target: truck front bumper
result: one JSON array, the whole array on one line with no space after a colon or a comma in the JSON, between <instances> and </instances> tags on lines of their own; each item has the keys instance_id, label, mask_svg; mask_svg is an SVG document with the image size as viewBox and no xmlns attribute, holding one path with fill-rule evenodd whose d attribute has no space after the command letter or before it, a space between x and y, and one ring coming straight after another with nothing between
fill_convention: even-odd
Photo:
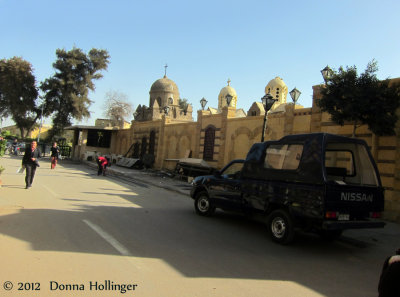
<instances>
[{"instance_id":1,"label":"truck front bumper","mask_svg":"<svg viewBox=\"0 0 400 297\"><path fill-rule=\"evenodd\" d=\"M327 230L337 230L354 229L375 228L382 228L384 227L386 223L381 221L324 221L322 225L322 229Z\"/></svg>"}]
</instances>

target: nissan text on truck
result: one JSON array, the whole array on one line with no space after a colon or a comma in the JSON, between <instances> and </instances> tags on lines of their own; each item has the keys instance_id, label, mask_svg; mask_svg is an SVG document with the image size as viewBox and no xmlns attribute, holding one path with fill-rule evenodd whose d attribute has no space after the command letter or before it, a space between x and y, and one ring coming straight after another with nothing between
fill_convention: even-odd
<instances>
[{"instance_id":1,"label":"nissan text on truck","mask_svg":"<svg viewBox=\"0 0 400 297\"><path fill-rule=\"evenodd\" d=\"M245 160L234 160L213 175L195 177L193 181L190 195L194 200L194 206L198 215L211 216L216 208L243 213L266 223L272 239L280 244L288 244L293 240L297 229L315 232L326 238L338 238L344 229L381 228L386 224L380 220L384 207L384 192L377 167L364 140L325 133L313 133L286 136L277 141L270 141L253 144Z\"/></svg>"}]
</instances>

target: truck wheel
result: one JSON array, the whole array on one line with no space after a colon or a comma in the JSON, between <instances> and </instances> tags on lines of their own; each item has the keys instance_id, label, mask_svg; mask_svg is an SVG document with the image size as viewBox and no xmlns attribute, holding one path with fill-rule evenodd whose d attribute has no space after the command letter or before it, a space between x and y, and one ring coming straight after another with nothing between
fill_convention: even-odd
<instances>
[{"instance_id":1,"label":"truck wheel","mask_svg":"<svg viewBox=\"0 0 400 297\"><path fill-rule=\"evenodd\" d=\"M207 193L203 191L198 193L197 192L194 204L195 208L197 214L204 216L210 216L214 213L215 209L215 207L211 204Z\"/></svg>"},{"instance_id":2,"label":"truck wheel","mask_svg":"<svg viewBox=\"0 0 400 297\"><path fill-rule=\"evenodd\" d=\"M285 210L278 209L274 211L269 215L268 220L268 226L272 239L276 242L282 244L288 244L294 240L294 234L295 236L294 230L293 221L289 213Z\"/></svg>"}]
</instances>

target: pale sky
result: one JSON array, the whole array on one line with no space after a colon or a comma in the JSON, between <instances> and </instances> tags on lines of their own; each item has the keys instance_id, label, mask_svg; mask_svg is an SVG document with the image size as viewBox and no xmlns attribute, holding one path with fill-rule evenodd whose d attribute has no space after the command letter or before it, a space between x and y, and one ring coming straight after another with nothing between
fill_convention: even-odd
<instances>
[{"instance_id":1,"label":"pale sky","mask_svg":"<svg viewBox=\"0 0 400 297\"><path fill-rule=\"evenodd\" d=\"M102 79L95 82L97 90L89 95L94 102L91 107L92 117L81 124L93 125L96 118L103 118L102 109L106 92L113 90L126 94L135 108L140 104L149 106L149 93L152 83L164 75L164 65L168 64L167 76L178 85L181 98L187 98L194 108L194 117L201 108L199 101L204 96L208 101L207 107L217 107L218 95L229 78L238 95L237 107L247 111L254 101L260 101L267 83L277 76L282 78L290 91L295 87L302 92L298 103L310 108L312 100L312 86L323 82L320 70L327 65L334 69L344 66L357 66L360 72L364 71L368 62L375 58L378 62L378 79L400 77L400 0L337 0L333 1L315 0L292 1L224 0L183 1L83 0L0 0L0 59L20 56L31 63L38 83L51 76L54 72L52 65L56 58L55 51L59 48L70 50L75 46L87 52L92 48L106 49L111 56L109 66ZM8 120L3 122L3 126L13 123Z\"/></svg>"}]
</instances>

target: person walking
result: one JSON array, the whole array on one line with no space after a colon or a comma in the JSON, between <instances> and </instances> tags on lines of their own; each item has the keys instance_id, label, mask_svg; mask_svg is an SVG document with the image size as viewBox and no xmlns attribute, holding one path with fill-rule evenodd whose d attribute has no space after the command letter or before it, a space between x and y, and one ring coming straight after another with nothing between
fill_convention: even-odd
<instances>
[{"instance_id":1,"label":"person walking","mask_svg":"<svg viewBox=\"0 0 400 297\"><path fill-rule=\"evenodd\" d=\"M36 141L32 141L30 148L27 148L24 155L22 160L22 164L26 169L26 174L25 178L26 188L27 189L32 186L32 185L36 170L36 168L40 166L38 160L40 158L41 154Z\"/></svg>"},{"instance_id":2,"label":"person walking","mask_svg":"<svg viewBox=\"0 0 400 297\"><path fill-rule=\"evenodd\" d=\"M98 164L98 175L104 174L102 175L105 176L106 174L106 168L108 164L108 161L106 157L100 156L99 155L96 160Z\"/></svg>"},{"instance_id":3,"label":"person walking","mask_svg":"<svg viewBox=\"0 0 400 297\"><path fill-rule=\"evenodd\" d=\"M50 150L51 152L51 169L55 169L55 168L57 164L60 151L59 152L59 147L58 147L56 142L53 142L53 144Z\"/></svg>"},{"instance_id":4,"label":"person walking","mask_svg":"<svg viewBox=\"0 0 400 297\"><path fill-rule=\"evenodd\" d=\"M380 278L378 287L379 297L396 297L400 296L400 288L399 284L400 278L400 249L396 250L396 255L387 258L384 262Z\"/></svg>"},{"instance_id":5,"label":"person walking","mask_svg":"<svg viewBox=\"0 0 400 297\"><path fill-rule=\"evenodd\" d=\"M12 148L13 152L14 155L18 155L18 140L16 139L15 138L12 144Z\"/></svg>"}]
</instances>

